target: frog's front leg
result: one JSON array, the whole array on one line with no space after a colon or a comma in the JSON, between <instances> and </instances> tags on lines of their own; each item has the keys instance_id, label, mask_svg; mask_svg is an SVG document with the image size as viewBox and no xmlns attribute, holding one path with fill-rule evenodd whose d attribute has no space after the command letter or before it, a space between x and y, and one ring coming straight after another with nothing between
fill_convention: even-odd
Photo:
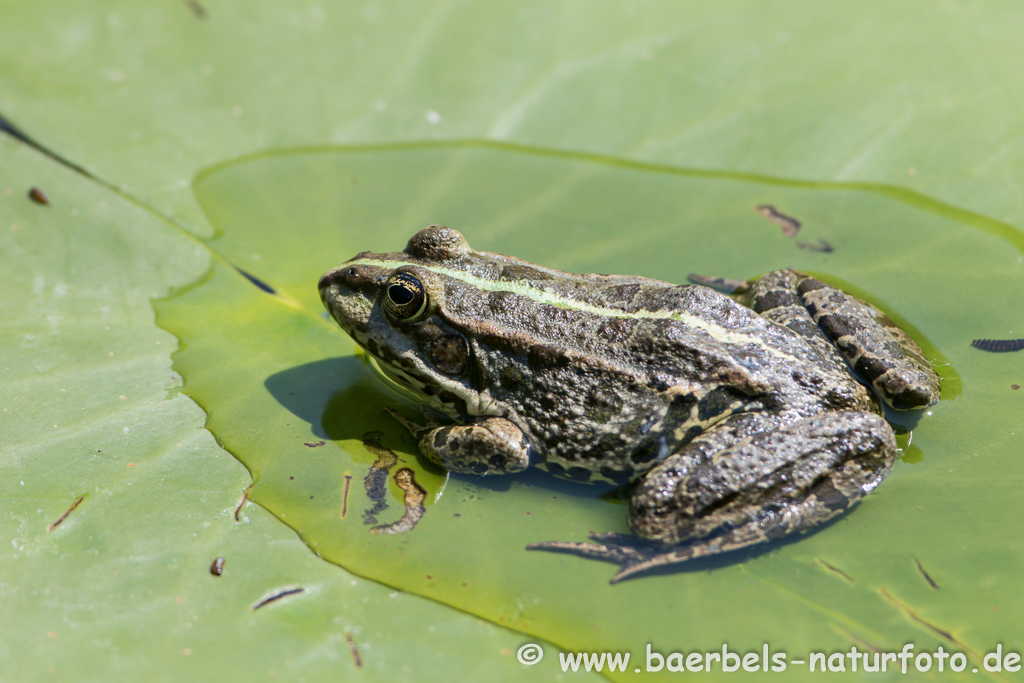
<instances>
[{"instance_id":1,"label":"frog's front leg","mask_svg":"<svg viewBox=\"0 0 1024 683\"><path fill-rule=\"evenodd\" d=\"M475 474L508 474L522 471L529 466L529 444L523 432L511 421L498 417L489 417L468 425L439 425L427 416L427 425L420 425L410 420L391 408L385 408L391 415L408 429L417 440L421 453L432 462L452 472Z\"/></svg>"},{"instance_id":2,"label":"frog's front leg","mask_svg":"<svg viewBox=\"0 0 1024 683\"><path fill-rule=\"evenodd\" d=\"M891 407L902 410L920 409L936 403L940 394L939 378L917 344L898 326L874 306L799 271L785 270L766 274L753 283L746 293L745 303L764 317L783 325L804 336L817 347L826 342L832 344L851 368L865 379Z\"/></svg>"},{"instance_id":3,"label":"frog's front leg","mask_svg":"<svg viewBox=\"0 0 1024 683\"><path fill-rule=\"evenodd\" d=\"M757 415L735 415L694 440L649 472L630 498L629 522L639 539L613 534L597 534L590 536L603 544L552 542L533 544L528 548L567 552L618 563L621 569L612 582L655 567L671 565L768 541L813 528L847 509L871 490L888 474L897 453L894 435L886 422L877 414L855 411L844 411L817 415L780 425Z\"/></svg>"}]
</instances>

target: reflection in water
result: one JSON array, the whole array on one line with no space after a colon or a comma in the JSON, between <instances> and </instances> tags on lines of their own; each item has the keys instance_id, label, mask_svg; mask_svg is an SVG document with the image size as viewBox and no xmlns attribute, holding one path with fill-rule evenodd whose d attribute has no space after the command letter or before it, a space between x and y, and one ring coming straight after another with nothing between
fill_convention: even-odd
<instances>
[{"instance_id":1,"label":"reflection in water","mask_svg":"<svg viewBox=\"0 0 1024 683\"><path fill-rule=\"evenodd\" d=\"M404 492L405 511L402 516L397 522L376 526L371 529L371 533L391 535L411 531L423 516L425 510L424 501L426 497L426 491L416 483L414 471L409 468L401 468L396 473L394 479L396 483Z\"/></svg>"},{"instance_id":2,"label":"reflection in water","mask_svg":"<svg viewBox=\"0 0 1024 683\"><path fill-rule=\"evenodd\" d=\"M364 511L363 516L364 524L378 524L376 516L388 507L386 498L388 473L398 460L393 451L382 446L375 438L369 438L368 434L363 440L363 446L377 457L364 478L364 486L367 497L373 504L371 508Z\"/></svg>"}]
</instances>

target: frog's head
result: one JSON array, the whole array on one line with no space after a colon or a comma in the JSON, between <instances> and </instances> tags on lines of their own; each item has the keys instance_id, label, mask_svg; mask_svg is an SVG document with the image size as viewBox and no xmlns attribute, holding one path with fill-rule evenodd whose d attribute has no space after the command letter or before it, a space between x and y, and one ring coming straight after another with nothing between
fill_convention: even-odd
<instances>
[{"instance_id":1,"label":"frog's head","mask_svg":"<svg viewBox=\"0 0 1024 683\"><path fill-rule=\"evenodd\" d=\"M415 393L424 404L451 414L486 415L498 412L482 395L474 379L471 345L464 331L450 321L446 313L445 299L463 271L472 269L475 255L459 232L436 224L423 229L411 239L403 252L383 253L364 252L324 274L319 281L320 296L325 307L345 332L376 359L381 370L391 379Z\"/></svg>"}]
</instances>

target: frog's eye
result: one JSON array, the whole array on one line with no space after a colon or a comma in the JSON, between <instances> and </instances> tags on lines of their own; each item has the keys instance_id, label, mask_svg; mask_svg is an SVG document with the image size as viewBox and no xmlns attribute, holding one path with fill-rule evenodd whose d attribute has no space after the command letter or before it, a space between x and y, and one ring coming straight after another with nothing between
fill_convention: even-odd
<instances>
[{"instance_id":1,"label":"frog's eye","mask_svg":"<svg viewBox=\"0 0 1024 683\"><path fill-rule=\"evenodd\" d=\"M393 274L386 283L384 301L386 311L394 318L400 321L407 322L414 320L426 310L427 304L427 295L425 289L419 279L407 272Z\"/></svg>"}]
</instances>

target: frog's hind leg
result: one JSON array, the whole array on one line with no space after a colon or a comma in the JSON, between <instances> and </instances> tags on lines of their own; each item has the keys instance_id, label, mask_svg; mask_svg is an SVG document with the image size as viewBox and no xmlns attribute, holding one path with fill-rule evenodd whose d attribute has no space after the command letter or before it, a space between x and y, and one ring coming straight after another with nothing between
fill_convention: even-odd
<instances>
[{"instance_id":1,"label":"frog's hind leg","mask_svg":"<svg viewBox=\"0 0 1024 683\"><path fill-rule=\"evenodd\" d=\"M629 558L612 579L613 583L650 569L676 564L703 557L715 555L782 538L790 534L809 530L822 524L847 510L879 482L888 472L875 469L865 472L856 464L836 472L831 479L826 479L806 495L765 506L764 512L742 525L712 538L676 549L647 554L643 557ZM593 537L597 541L610 541L598 534Z\"/></svg>"},{"instance_id":2,"label":"frog's hind leg","mask_svg":"<svg viewBox=\"0 0 1024 683\"><path fill-rule=\"evenodd\" d=\"M617 563L621 568L612 583L649 569L672 565L757 544L810 529L842 513L870 491L889 473L897 451L891 430L879 415L855 411L845 411L804 418L782 426L765 424L758 415L736 415L691 442L647 474L634 493L630 503L630 525L639 538L610 534L592 534L597 544L553 542L534 544L527 548L566 552Z\"/></svg>"},{"instance_id":3,"label":"frog's hind leg","mask_svg":"<svg viewBox=\"0 0 1024 683\"><path fill-rule=\"evenodd\" d=\"M615 583L640 573L660 567L665 567L704 557L720 554L784 537L797 529L804 529L819 525L843 511L853 502L846 498L838 508L830 507L829 498L835 494L826 490L820 498L816 491L800 500L791 502L775 514L770 514L708 540L671 550L656 550L649 546L645 547L637 545L635 538L618 534L592 534L591 539L599 542L595 544L579 544L578 548L566 549L577 554L618 563L621 568L609 582ZM590 548L600 549L596 552L589 551Z\"/></svg>"},{"instance_id":4,"label":"frog's hind leg","mask_svg":"<svg viewBox=\"0 0 1024 683\"><path fill-rule=\"evenodd\" d=\"M917 344L898 326L874 306L803 273L786 269L767 274L752 285L745 295L745 303L764 317L783 325L804 336L821 351L823 343L833 346L852 369L863 377L891 407L902 410L926 408L939 400L939 378Z\"/></svg>"}]
</instances>

